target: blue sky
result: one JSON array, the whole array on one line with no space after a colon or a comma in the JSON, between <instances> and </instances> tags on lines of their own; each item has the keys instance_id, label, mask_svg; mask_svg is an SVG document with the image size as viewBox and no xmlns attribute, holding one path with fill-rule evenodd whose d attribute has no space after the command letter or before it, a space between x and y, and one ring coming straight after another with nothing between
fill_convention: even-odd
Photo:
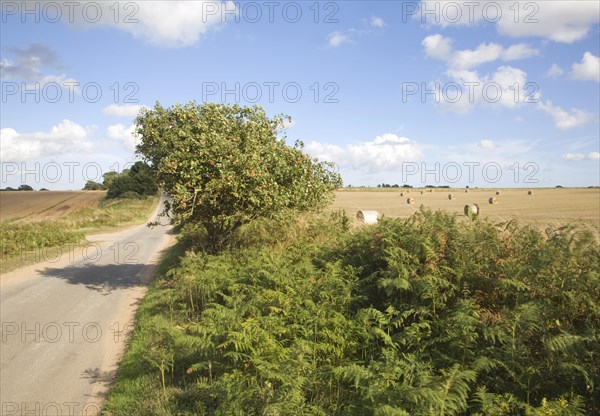
<instances>
[{"instance_id":1,"label":"blue sky","mask_svg":"<svg viewBox=\"0 0 600 416\"><path fill-rule=\"evenodd\" d=\"M2 0L1 51L2 91L1 130L2 187L28 183L35 188L80 189L87 179L101 180L101 174L135 161L132 125L137 111L158 101L167 106L192 100L263 105L269 114L285 113L294 121L286 130L289 143L302 139L308 154L337 163L346 185L398 184L497 187L600 186L599 102L600 98L599 3L595 1L542 1L538 2L450 1L231 2L197 1L21 2Z\"/></svg>"}]
</instances>

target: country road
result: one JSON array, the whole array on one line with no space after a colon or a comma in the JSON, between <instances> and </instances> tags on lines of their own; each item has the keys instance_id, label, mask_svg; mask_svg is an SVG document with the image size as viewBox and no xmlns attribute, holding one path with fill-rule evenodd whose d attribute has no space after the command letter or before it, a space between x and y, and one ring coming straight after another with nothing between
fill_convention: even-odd
<instances>
[{"instance_id":1,"label":"country road","mask_svg":"<svg viewBox=\"0 0 600 416\"><path fill-rule=\"evenodd\" d=\"M0 398L2 415L98 415L104 396L117 368L117 363L125 345L127 331L131 329L135 311L145 292L145 288L166 249L174 242L171 226L165 224L169 221L162 216L162 224L151 229L144 225L115 233L89 236L90 243L84 248L72 248L51 256L49 260L0 276L0 319L1 323L0 364ZM155 217L164 204L162 199L151 220Z\"/></svg>"}]
</instances>

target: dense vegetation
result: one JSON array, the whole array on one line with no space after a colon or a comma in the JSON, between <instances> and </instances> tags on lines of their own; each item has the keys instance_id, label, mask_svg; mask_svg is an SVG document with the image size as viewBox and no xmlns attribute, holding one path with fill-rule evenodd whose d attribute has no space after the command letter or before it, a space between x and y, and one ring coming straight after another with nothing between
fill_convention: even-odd
<instances>
[{"instance_id":1,"label":"dense vegetation","mask_svg":"<svg viewBox=\"0 0 600 416\"><path fill-rule=\"evenodd\" d=\"M139 311L137 328L105 411L112 415L557 415L600 414L600 250L595 238L566 229L545 232L511 223L499 225L480 219L471 221L440 212L422 210L405 220L384 219L377 225L350 231L345 215L294 220L255 222L239 230L228 249L215 256L202 251L201 235L194 229L184 230L179 245L166 262Z\"/></svg>"},{"instance_id":2,"label":"dense vegetation","mask_svg":"<svg viewBox=\"0 0 600 416\"><path fill-rule=\"evenodd\" d=\"M177 224L194 224L202 227L206 233L207 249L215 253L223 248L239 227L259 218L284 218L296 213L322 208L333 200L333 191L341 185L341 179L331 164L318 162L303 152L301 142L292 147L286 146L283 135L285 117L280 115L270 118L260 106L246 107L210 103L201 105L191 102L187 104L164 108L158 102L154 109L142 111L136 120L136 132L142 140L136 151L151 165L161 188L171 196L171 211Z\"/></svg>"},{"instance_id":3,"label":"dense vegetation","mask_svg":"<svg viewBox=\"0 0 600 416\"><path fill-rule=\"evenodd\" d=\"M96 182L91 180L87 181L82 190L107 190L106 199L125 198L131 198L136 199L156 194L158 190L155 179L152 174L150 167L144 162L138 161L129 168L120 173L113 171L108 172L103 175L103 183Z\"/></svg>"}]
</instances>

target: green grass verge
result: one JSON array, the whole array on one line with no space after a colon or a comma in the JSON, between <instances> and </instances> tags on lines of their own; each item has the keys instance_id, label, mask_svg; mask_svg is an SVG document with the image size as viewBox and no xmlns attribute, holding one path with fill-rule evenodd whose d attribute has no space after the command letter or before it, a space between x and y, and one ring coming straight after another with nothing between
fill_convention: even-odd
<instances>
[{"instance_id":1,"label":"green grass verge","mask_svg":"<svg viewBox=\"0 0 600 416\"><path fill-rule=\"evenodd\" d=\"M111 388L108 405L102 414L117 415L140 415L147 414L148 409L154 409L156 414L167 414L163 408L163 394L159 387L161 383L160 376L146 359L151 333L150 329L156 316L169 316L168 311L165 307L165 287L168 271L179 266L180 260L184 254L182 244L178 243L168 250L154 276L153 281L136 314L136 321L135 328L129 339L125 354L120 364L118 379L115 385Z\"/></svg>"}]
</instances>

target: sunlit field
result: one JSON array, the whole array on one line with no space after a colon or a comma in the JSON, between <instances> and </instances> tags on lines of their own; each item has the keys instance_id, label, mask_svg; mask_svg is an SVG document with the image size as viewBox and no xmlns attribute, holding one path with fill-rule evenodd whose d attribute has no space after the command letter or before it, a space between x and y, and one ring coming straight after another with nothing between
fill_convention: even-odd
<instances>
[{"instance_id":1,"label":"sunlit field","mask_svg":"<svg viewBox=\"0 0 600 416\"><path fill-rule=\"evenodd\" d=\"M515 219L524 224L530 224L542 227L557 227L568 224L577 225L592 229L596 234L600 234L600 188L562 188L532 189L532 195L528 195L529 189L469 189L468 193L463 189L433 189L433 193L428 189L401 189L396 188L385 190L370 189L344 190L337 191L332 209L343 209L350 217L354 217L358 210L377 210L382 216L403 218L408 217L423 205L434 210L442 210L462 216L465 204L478 204L482 216L501 222ZM407 198L415 198L415 204L407 204ZM493 197L497 198L497 204L490 204L489 199ZM455 199L449 199L448 194L454 195Z\"/></svg>"}]
</instances>

